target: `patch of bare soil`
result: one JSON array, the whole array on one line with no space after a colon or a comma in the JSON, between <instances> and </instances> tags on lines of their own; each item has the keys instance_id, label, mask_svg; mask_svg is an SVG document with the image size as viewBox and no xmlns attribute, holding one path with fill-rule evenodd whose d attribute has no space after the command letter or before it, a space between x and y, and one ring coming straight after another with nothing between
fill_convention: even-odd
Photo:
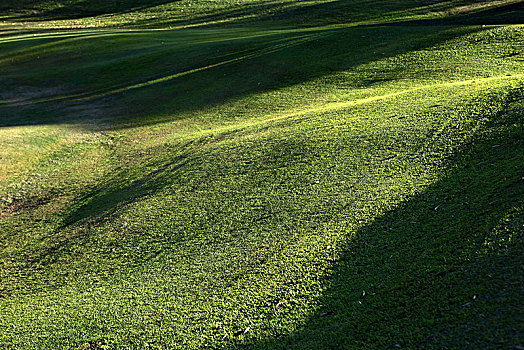
<instances>
[{"instance_id":1,"label":"patch of bare soil","mask_svg":"<svg viewBox=\"0 0 524 350\"><path fill-rule=\"evenodd\" d=\"M31 198L16 199L12 200L8 198L0 198L0 219L7 217L26 210L34 209L43 205L47 203L51 200L49 197L29 197Z\"/></svg>"}]
</instances>

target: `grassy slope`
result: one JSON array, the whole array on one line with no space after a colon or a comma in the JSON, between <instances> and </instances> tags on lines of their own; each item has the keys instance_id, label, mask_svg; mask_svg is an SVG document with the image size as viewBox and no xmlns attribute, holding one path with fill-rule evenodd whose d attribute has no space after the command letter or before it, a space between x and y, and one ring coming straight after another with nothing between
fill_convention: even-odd
<instances>
[{"instance_id":1,"label":"grassy slope","mask_svg":"<svg viewBox=\"0 0 524 350\"><path fill-rule=\"evenodd\" d=\"M64 1L61 9L36 1L5 15L0 41L0 279L0 343L6 348L141 348L145 347L364 348L509 348L522 345L522 263L523 65L521 52L524 30L520 25L480 26L485 19L518 24L520 6L502 2L455 2L421 1L378 2L371 13L367 1L249 2L175 2L134 11L141 2L116 2L105 14L91 18L95 0L84 4ZM121 23L134 29L63 30L71 26L111 26ZM179 30L146 30L132 26L194 26L198 28ZM238 28L216 24L224 19Z\"/></svg>"}]
</instances>

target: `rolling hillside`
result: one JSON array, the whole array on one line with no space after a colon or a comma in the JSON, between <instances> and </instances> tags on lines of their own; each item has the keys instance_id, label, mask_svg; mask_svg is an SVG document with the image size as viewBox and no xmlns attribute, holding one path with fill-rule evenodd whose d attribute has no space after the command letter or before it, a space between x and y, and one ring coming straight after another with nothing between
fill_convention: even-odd
<instances>
[{"instance_id":1,"label":"rolling hillside","mask_svg":"<svg viewBox=\"0 0 524 350\"><path fill-rule=\"evenodd\" d=\"M353 0L327 1L201 0L3 0L0 11L0 347L8 349L420 349L523 349L523 285L524 181L524 5L523 1Z\"/></svg>"}]
</instances>

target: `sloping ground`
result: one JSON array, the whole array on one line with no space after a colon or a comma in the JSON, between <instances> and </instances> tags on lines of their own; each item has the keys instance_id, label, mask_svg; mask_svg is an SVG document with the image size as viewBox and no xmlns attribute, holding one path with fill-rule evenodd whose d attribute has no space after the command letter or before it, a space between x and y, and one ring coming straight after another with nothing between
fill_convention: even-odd
<instances>
[{"instance_id":1,"label":"sloping ground","mask_svg":"<svg viewBox=\"0 0 524 350\"><path fill-rule=\"evenodd\" d=\"M237 17L240 2L204 2L184 16L177 10L199 2L181 1L137 10L143 3L116 1L94 18L86 10L98 3L90 2L26 2L6 15L0 46L0 339L3 348L287 348L510 348L522 348L523 245L524 79L524 25L473 25L496 17L498 22L519 23L521 3L509 1L414 1L378 2L371 13L365 1L250 2ZM196 24L204 27L179 30L123 29L49 30L70 25L72 12L80 26L97 21L103 26L130 23L127 16L157 15L161 20L147 20L143 25L169 26L170 7L181 25ZM227 27L200 20L202 12L241 26ZM257 5L278 8L276 12L258 14ZM342 20L348 12L357 20Z\"/></svg>"}]
</instances>

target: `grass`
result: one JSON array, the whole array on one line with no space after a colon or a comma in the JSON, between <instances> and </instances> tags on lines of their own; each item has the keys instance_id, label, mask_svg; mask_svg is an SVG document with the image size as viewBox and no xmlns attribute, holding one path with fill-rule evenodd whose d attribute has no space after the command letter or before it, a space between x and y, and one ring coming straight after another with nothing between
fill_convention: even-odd
<instances>
[{"instance_id":1,"label":"grass","mask_svg":"<svg viewBox=\"0 0 524 350\"><path fill-rule=\"evenodd\" d=\"M4 5L0 37L0 346L32 349L161 348L199 349L204 348L307 349L330 348L493 348L518 349L523 346L522 287L523 181L523 118L522 4L514 1L377 1L371 10L369 1L248 1L107 2L91 1L15 1Z\"/></svg>"}]
</instances>

